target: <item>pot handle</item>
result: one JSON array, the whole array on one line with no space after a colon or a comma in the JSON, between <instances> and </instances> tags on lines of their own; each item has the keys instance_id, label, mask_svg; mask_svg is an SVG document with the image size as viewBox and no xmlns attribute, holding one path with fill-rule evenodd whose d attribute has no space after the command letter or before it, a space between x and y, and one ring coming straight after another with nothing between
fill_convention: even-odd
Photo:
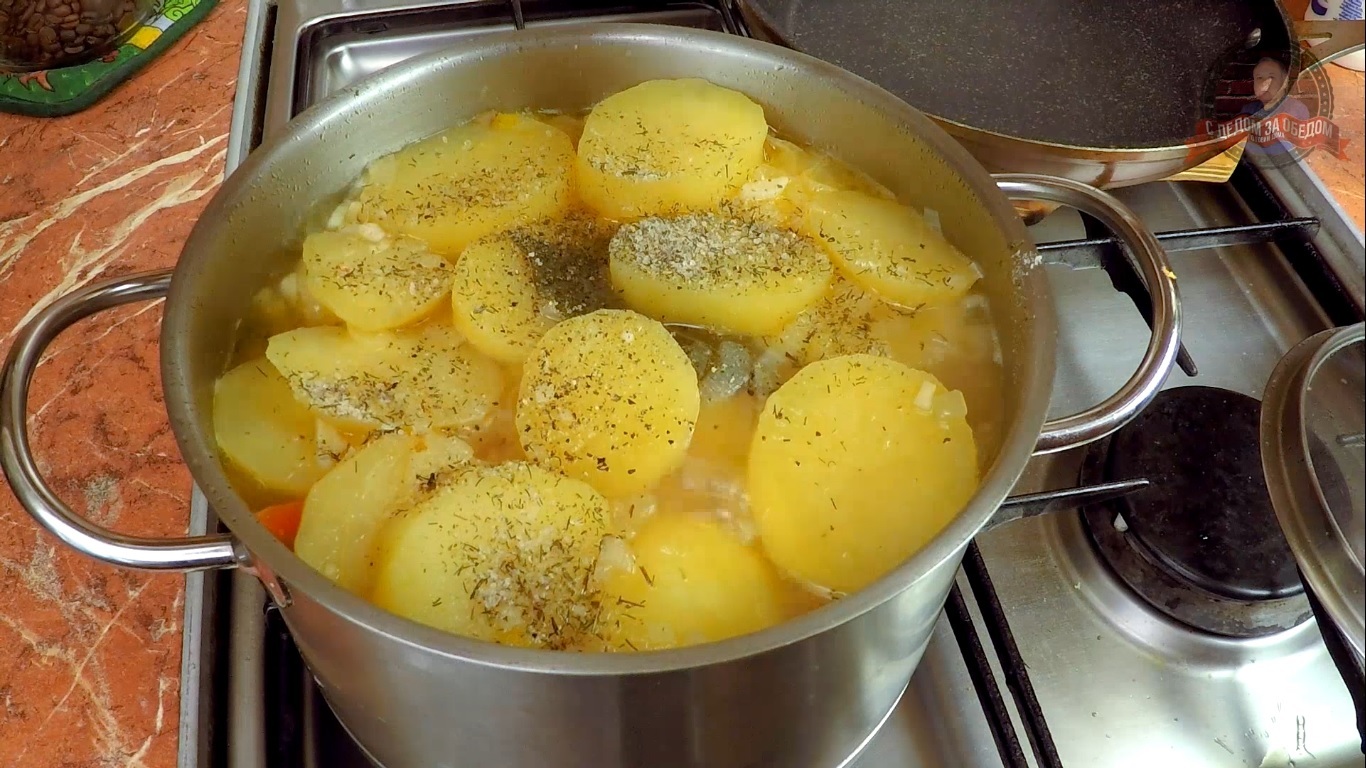
<instances>
[{"instance_id":1,"label":"pot handle","mask_svg":"<svg viewBox=\"0 0 1366 768\"><path fill-rule=\"evenodd\" d=\"M27 407L31 379L46 349L62 331L83 318L128 303L165 297L171 282L171 271L157 271L102 281L62 297L41 311L17 333L6 360L0 382L0 466L17 500L39 524L75 550L109 564L148 570L188 571L236 566L245 560L231 536L219 534L188 538L153 539L130 536L111 531L86 520L58 498L39 471L33 456L27 429Z\"/></svg>"},{"instance_id":2,"label":"pot handle","mask_svg":"<svg viewBox=\"0 0 1366 768\"><path fill-rule=\"evenodd\" d=\"M1125 252L1139 269L1152 298L1153 335L1138 369L1117 392L1099 404L1081 413L1048 421L1044 424L1035 448L1035 454L1046 454L1079 446L1112 434L1138 414L1156 396L1172 367L1180 346L1180 312L1177 286L1165 252L1156 238L1129 208L1110 194L1085 184L1064 178L1024 174L994 174L997 185L1012 200L1040 200L1063 204L1085 212L1107 226L1126 245Z\"/></svg>"}]
</instances>

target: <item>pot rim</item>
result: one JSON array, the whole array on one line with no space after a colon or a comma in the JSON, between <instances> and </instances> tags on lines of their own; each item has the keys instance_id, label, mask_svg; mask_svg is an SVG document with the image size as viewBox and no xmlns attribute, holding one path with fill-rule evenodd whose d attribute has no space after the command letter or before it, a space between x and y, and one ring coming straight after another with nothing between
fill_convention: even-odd
<instances>
[{"instance_id":1,"label":"pot rim","mask_svg":"<svg viewBox=\"0 0 1366 768\"><path fill-rule=\"evenodd\" d=\"M629 675L655 673L732 662L797 642L838 627L892 599L950 558L959 557L969 540L987 523L1022 473L1040 433L1051 394L1056 325L1050 293L1036 252L1023 224L984 167L928 117L871 82L818 59L768 43L715 32L650 24L605 22L587 25L490 32L399 63L337 92L296 116L283 131L253 151L226 181L205 208L184 246L166 302L161 345L162 386L175 437L192 475L218 515L260 563L295 592L299 590L334 614L402 643L450 657L495 668L568 675ZM1013 419L976 493L956 518L916 554L866 588L799 617L752 634L690 647L630 653L577 653L505 646L455 635L399 617L339 587L297 557L260 525L229 483L210 433L212 419L201 418L189 376L190 334L182 332L195 312L196 278L231 211L272 169L276 158L292 152L300 136L315 135L347 120L348 116L427 71L458 67L467 60L517 56L522 49L585 46L598 43L643 47L698 46L796 68L811 77L840 81L843 92L889 116L942 157L1001 228L1013 252L1016 297L1033 316L1029 355L1043 365L1022 366Z\"/></svg>"}]
</instances>

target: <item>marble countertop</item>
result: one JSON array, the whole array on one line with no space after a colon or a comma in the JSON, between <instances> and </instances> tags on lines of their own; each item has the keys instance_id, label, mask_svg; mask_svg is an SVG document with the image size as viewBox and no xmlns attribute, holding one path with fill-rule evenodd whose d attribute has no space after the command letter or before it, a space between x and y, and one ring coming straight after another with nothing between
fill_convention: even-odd
<instances>
[{"instance_id":1,"label":"marble countertop","mask_svg":"<svg viewBox=\"0 0 1366 768\"><path fill-rule=\"evenodd\" d=\"M13 332L46 302L101 277L172 266L193 222L220 182L247 0L224 0L202 24L104 101L73 117L47 120L0 115L0 350L6 351ZM0 649L0 752L7 768L62 766L173 766L176 762L183 578L107 568L69 551L36 526L8 493L0 493ZM42 467L62 497L91 519L128 533L167 536L185 532L191 486L164 415L158 370L159 303L99 315L69 331L50 351L34 384L30 423ZM1362 75L1334 67L1337 121L1351 138L1345 161L1318 152L1309 159L1359 225L1363 224Z\"/></svg>"},{"instance_id":2,"label":"marble countertop","mask_svg":"<svg viewBox=\"0 0 1366 768\"><path fill-rule=\"evenodd\" d=\"M40 305L93 280L134 271L172 267L193 223L221 180L247 0L225 0L166 53L101 102L71 118L39 119L0 115L0 351L7 350L13 333ZM8 768L75 766L170 768L177 759L183 577L113 569L75 554L36 526L6 490L0 492L0 764ZM30 425L41 465L60 495L78 511L121 531L158 537L185 533L191 483L168 426L161 399L157 340L161 314L158 302L100 315L68 331L50 351L34 383Z\"/></svg>"}]
</instances>

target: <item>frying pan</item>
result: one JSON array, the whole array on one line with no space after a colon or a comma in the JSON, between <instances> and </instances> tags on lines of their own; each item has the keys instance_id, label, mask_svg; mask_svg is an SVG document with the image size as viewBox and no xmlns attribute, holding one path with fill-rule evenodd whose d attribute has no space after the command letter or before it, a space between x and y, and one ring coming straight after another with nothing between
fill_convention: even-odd
<instances>
[{"instance_id":1,"label":"frying pan","mask_svg":"<svg viewBox=\"0 0 1366 768\"><path fill-rule=\"evenodd\" d=\"M1110 189L1162 179L1195 167L1229 149L1229 139L1195 139L1201 120L1215 116L1213 106L1232 66L1272 54L1289 63L1290 77L1362 46L1366 33L1363 22L1294 22L1277 0L1034 0L956 0L947 4L904 0L736 0L752 35L825 59L877 83L928 114L993 172L1047 173ZM1328 38L1303 52L1301 40Z\"/></svg>"}]
</instances>

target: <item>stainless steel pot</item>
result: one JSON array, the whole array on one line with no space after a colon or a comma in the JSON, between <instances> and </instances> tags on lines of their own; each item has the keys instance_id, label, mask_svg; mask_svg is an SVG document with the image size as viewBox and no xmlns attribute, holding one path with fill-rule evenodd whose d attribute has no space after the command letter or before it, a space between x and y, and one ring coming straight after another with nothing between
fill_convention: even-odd
<instances>
[{"instance_id":1,"label":"stainless steel pot","mask_svg":"<svg viewBox=\"0 0 1366 768\"><path fill-rule=\"evenodd\" d=\"M826 63L765 43L711 33L634 24L597 24L482 36L382 72L301 114L281 137L257 150L220 190L201 217L175 271L117 279L67 296L44 310L17 336L3 374L0 461L18 499L42 525L71 546L106 562L159 571L241 567L263 580L339 719L375 758L390 768L448 766L707 766L833 766L855 753L894 706L924 650L968 540L991 520L1032 454L1071 447L1113 432L1155 396L1179 346L1177 291L1160 246L1115 199L1074 182L1020 176L995 180L930 120L879 88ZM338 588L298 559L257 523L224 474L210 430L212 383L226 366L236 328L255 290L293 265L306 223L340 196L371 160L490 108L581 108L644 79L697 76L743 91L764 105L771 124L790 138L825 148L911 201L934 202L948 235L978 260L1000 329L1010 400L1008 426L977 494L954 522L922 551L864 591L767 631L699 647L629 655L574 654L501 647L445 634L395 617ZM118 535L80 518L44 484L30 451L24 420L29 381L45 346L70 323L111 306L168 295L161 342L165 396L175 434L192 474L232 533L195 539L147 540ZM1082 415L1045 422L1054 368L1055 317L1037 253L1006 197L1036 197L1084 208L1123 235L1152 291L1156 332L1139 369L1119 393Z\"/></svg>"}]
</instances>

